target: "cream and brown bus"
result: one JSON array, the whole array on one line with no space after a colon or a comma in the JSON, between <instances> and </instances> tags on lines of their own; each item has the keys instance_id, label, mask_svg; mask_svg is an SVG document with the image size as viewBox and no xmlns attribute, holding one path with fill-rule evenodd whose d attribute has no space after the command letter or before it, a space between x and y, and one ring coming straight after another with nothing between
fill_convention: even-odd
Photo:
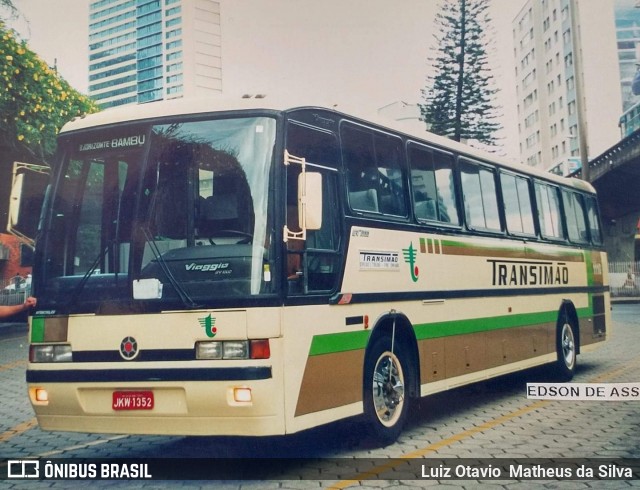
<instances>
[{"instance_id":1,"label":"cream and brown bus","mask_svg":"<svg viewBox=\"0 0 640 490\"><path fill-rule=\"evenodd\" d=\"M555 363L564 379L574 374L577 355L603 342L610 333L607 267L595 193L589 184L513 165L423 131L413 134L332 108L278 105L266 98L198 101L178 100L112 109L68 123L59 134L59 147L39 225L33 282L39 305L30 322L29 395L41 427L46 430L179 435L268 435L292 433L347 417L363 415L372 434L387 444L398 436L415 399L443 390L546 363Z\"/></svg>"}]
</instances>

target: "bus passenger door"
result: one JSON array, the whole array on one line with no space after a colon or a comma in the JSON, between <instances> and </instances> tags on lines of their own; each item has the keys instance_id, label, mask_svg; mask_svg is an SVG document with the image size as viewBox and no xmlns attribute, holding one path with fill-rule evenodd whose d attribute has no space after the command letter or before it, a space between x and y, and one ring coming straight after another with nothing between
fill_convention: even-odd
<instances>
[{"instance_id":1,"label":"bus passenger door","mask_svg":"<svg viewBox=\"0 0 640 490\"><path fill-rule=\"evenodd\" d=\"M286 267L288 294L292 296L310 294L329 294L334 291L339 278L340 246L339 234L341 210L338 198L338 157L337 140L333 133L290 122L287 131L287 149L290 154L305 159L306 171L322 174L322 224L318 230L308 230L304 240L290 239L286 241ZM298 178L303 168L299 165L291 164L287 166L286 224L289 230L296 231L301 230L298 215Z\"/></svg>"}]
</instances>

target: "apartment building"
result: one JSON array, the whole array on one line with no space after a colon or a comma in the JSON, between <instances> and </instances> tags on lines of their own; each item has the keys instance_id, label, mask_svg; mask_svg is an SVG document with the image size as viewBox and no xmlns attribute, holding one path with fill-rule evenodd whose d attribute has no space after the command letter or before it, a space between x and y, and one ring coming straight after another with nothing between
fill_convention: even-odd
<instances>
[{"instance_id":1,"label":"apartment building","mask_svg":"<svg viewBox=\"0 0 640 490\"><path fill-rule=\"evenodd\" d=\"M622 109L614 14L614 0L585 1L581 0L528 0L512 22L517 90L518 130L521 160L528 165L562 174L566 174L580 165L580 137L585 136L587 158L593 158L619 140L618 120Z\"/></svg>"},{"instance_id":2,"label":"apartment building","mask_svg":"<svg viewBox=\"0 0 640 490\"><path fill-rule=\"evenodd\" d=\"M185 96L201 96L222 92L220 6L215 0L97 0L90 3L89 22L89 94L104 108L133 103L143 103Z\"/></svg>"}]
</instances>

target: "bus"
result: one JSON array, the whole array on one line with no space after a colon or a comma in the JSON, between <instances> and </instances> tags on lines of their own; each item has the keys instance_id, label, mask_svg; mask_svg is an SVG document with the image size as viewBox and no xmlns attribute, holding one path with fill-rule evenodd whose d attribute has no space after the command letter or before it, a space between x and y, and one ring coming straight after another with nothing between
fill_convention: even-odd
<instances>
[{"instance_id":1,"label":"bus","mask_svg":"<svg viewBox=\"0 0 640 490\"><path fill-rule=\"evenodd\" d=\"M554 364L560 376L569 380L576 369L576 356L602 344L610 333L607 267L596 196L590 184L514 165L426 132L412 134L329 105L289 105L256 97L199 101L183 99L112 109L69 122L60 132L56 160L42 210L36 244L33 285L39 303L30 320L27 378L29 397L42 430L103 433L260 436L289 434L341 419L360 416L369 435L386 445L397 438L416 400L433 393L542 364Z\"/></svg>"},{"instance_id":2,"label":"bus","mask_svg":"<svg viewBox=\"0 0 640 490\"><path fill-rule=\"evenodd\" d=\"M621 135L621 139L624 139L634 133L635 133L638 128L640 128L640 103L636 103L628 109L621 115L619 120L619 124Z\"/></svg>"}]
</instances>

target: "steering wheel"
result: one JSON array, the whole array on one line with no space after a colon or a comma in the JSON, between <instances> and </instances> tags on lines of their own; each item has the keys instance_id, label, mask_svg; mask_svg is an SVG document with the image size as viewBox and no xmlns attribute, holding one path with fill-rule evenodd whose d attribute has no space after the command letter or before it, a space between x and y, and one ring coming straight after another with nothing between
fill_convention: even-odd
<instances>
[{"instance_id":1,"label":"steering wheel","mask_svg":"<svg viewBox=\"0 0 640 490\"><path fill-rule=\"evenodd\" d=\"M225 230L221 230L216 233L218 233L234 237L235 236L241 237L242 239L235 243L240 244L248 244L252 242L253 236L252 234L243 231L237 230L227 229ZM210 237L210 243L215 245L214 241Z\"/></svg>"}]
</instances>

